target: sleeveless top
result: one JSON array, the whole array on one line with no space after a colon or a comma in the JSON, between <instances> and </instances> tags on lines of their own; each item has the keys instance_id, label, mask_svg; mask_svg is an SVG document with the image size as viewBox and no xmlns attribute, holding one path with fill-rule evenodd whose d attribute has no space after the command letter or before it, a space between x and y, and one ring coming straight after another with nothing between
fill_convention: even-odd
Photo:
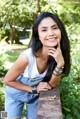
<instances>
[{"instance_id":1,"label":"sleeveless top","mask_svg":"<svg viewBox=\"0 0 80 119\"><path fill-rule=\"evenodd\" d=\"M36 62L36 58L32 53L32 49L30 48L26 50L25 50L22 54L26 56L28 60L28 62L29 62L27 67L26 68L23 73L23 76L29 78L34 78L35 80L36 77L40 77L40 78L45 76L47 71L47 68L41 75L38 71Z\"/></svg>"}]
</instances>

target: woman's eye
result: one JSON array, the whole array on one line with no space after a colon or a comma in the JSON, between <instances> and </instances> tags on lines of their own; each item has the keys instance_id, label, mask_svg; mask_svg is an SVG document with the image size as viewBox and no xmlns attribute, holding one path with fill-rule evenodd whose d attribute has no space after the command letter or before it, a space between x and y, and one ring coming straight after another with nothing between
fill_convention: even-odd
<instances>
[{"instance_id":1,"label":"woman's eye","mask_svg":"<svg viewBox=\"0 0 80 119\"><path fill-rule=\"evenodd\" d=\"M45 29L42 30L43 32L47 30Z\"/></svg>"},{"instance_id":2,"label":"woman's eye","mask_svg":"<svg viewBox=\"0 0 80 119\"><path fill-rule=\"evenodd\" d=\"M54 27L53 29L58 29L58 27Z\"/></svg>"},{"instance_id":3,"label":"woman's eye","mask_svg":"<svg viewBox=\"0 0 80 119\"><path fill-rule=\"evenodd\" d=\"M53 29L58 29L57 25L56 27L53 27Z\"/></svg>"}]
</instances>

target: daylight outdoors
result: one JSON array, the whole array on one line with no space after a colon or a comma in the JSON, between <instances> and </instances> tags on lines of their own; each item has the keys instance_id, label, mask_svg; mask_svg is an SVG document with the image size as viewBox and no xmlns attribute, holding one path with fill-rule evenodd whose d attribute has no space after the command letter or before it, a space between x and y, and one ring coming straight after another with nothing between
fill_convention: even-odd
<instances>
[{"instance_id":1,"label":"daylight outdoors","mask_svg":"<svg viewBox=\"0 0 80 119\"><path fill-rule=\"evenodd\" d=\"M71 52L71 68L68 77L63 77L59 85L60 90L61 108L62 106L63 119L80 119L80 0L0 0L0 111L4 111L4 102L5 90L5 86L3 83L3 79L5 75L8 70L12 65L15 61L21 52L23 52L27 47L30 40L31 34L31 30L33 23L35 19L38 15L39 14L44 11L49 11L53 13L57 13L64 24L68 34L70 42ZM24 112L25 114L25 109Z\"/></svg>"}]
</instances>

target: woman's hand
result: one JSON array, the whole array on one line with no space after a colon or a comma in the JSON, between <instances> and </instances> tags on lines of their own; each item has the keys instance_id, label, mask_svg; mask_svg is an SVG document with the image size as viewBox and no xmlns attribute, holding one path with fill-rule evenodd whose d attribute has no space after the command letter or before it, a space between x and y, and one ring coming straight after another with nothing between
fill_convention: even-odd
<instances>
[{"instance_id":1,"label":"woman's hand","mask_svg":"<svg viewBox=\"0 0 80 119\"><path fill-rule=\"evenodd\" d=\"M58 42L57 48L51 48L50 46L49 50L48 55L52 56L55 60L57 64L58 67L63 67L64 65L64 60L60 46L60 42Z\"/></svg>"},{"instance_id":2,"label":"woman's hand","mask_svg":"<svg viewBox=\"0 0 80 119\"><path fill-rule=\"evenodd\" d=\"M47 91L51 89L51 86L46 82L40 82L37 87L37 92L39 93L43 91Z\"/></svg>"}]
</instances>

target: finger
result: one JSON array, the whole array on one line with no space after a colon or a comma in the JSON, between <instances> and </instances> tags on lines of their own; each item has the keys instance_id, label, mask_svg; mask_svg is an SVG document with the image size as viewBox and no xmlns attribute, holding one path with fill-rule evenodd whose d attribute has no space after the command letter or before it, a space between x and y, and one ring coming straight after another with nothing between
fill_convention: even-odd
<instances>
[{"instance_id":1,"label":"finger","mask_svg":"<svg viewBox=\"0 0 80 119\"><path fill-rule=\"evenodd\" d=\"M56 50L56 48L50 47L49 46L48 50Z\"/></svg>"},{"instance_id":2,"label":"finger","mask_svg":"<svg viewBox=\"0 0 80 119\"><path fill-rule=\"evenodd\" d=\"M49 49L48 53L52 53L53 55L56 51L56 49L54 47L53 49Z\"/></svg>"},{"instance_id":3,"label":"finger","mask_svg":"<svg viewBox=\"0 0 80 119\"><path fill-rule=\"evenodd\" d=\"M53 57L54 59L55 55L55 52L54 51L52 52L48 52L48 55Z\"/></svg>"},{"instance_id":4,"label":"finger","mask_svg":"<svg viewBox=\"0 0 80 119\"><path fill-rule=\"evenodd\" d=\"M55 58L55 55L51 53L48 53L48 55L54 58Z\"/></svg>"},{"instance_id":5,"label":"finger","mask_svg":"<svg viewBox=\"0 0 80 119\"><path fill-rule=\"evenodd\" d=\"M48 91L48 88L42 87L41 86L41 91Z\"/></svg>"}]
</instances>

